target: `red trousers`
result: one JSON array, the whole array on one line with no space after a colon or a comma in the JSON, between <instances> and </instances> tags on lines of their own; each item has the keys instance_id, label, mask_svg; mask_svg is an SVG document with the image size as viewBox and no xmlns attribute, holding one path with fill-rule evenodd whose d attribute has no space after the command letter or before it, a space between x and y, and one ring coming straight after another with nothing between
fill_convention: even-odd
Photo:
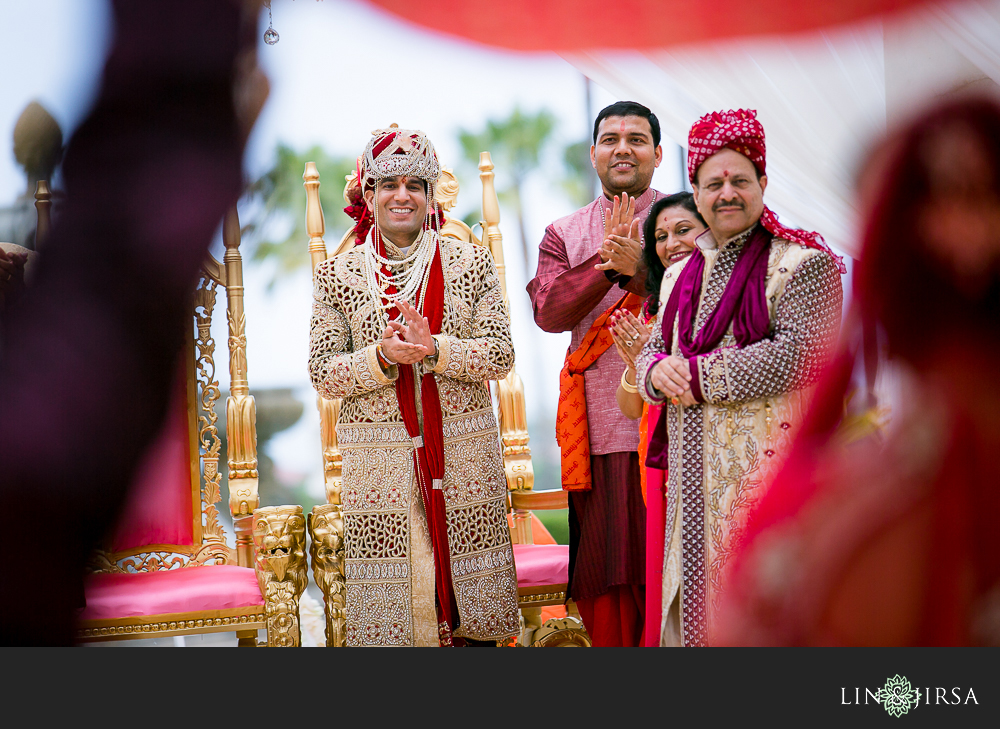
<instances>
[{"instance_id":1,"label":"red trousers","mask_svg":"<svg viewBox=\"0 0 1000 729\"><path fill-rule=\"evenodd\" d=\"M618 585L595 597L576 600L580 615L594 647L638 647L643 645L645 614L645 585Z\"/></svg>"}]
</instances>

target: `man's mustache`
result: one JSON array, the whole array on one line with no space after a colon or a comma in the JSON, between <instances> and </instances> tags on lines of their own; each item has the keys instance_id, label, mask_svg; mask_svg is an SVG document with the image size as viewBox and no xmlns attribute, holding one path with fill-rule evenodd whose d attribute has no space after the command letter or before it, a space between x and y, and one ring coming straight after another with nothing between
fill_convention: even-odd
<instances>
[{"instance_id":1,"label":"man's mustache","mask_svg":"<svg viewBox=\"0 0 1000 729\"><path fill-rule=\"evenodd\" d=\"M719 208L726 207L734 207L745 211L746 207L745 204L738 200L727 201L723 201L719 200L712 207L713 212L718 211Z\"/></svg>"}]
</instances>

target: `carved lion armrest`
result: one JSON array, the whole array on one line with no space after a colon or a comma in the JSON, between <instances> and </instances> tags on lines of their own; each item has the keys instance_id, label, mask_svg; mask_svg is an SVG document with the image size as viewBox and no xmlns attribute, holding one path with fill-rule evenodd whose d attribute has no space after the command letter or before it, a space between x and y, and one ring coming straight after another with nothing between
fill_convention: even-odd
<instances>
[{"instance_id":1,"label":"carved lion armrest","mask_svg":"<svg viewBox=\"0 0 1000 729\"><path fill-rule=\"evenodd\" d=\"M268 647L296 647L301 645L299 609L299 599L308 584L308 568L305 552L305 520L301 506L278 506L257 508L253 515L253 538L255 550L255 570L265 604Z\"/></svg>"},{"instance_id":2,"label":"carved lion armrest","mask_svg":"<svg viewBox=\"0 0 1000 729\"><path fill-rule=\"evenodd\" d=\"M315 506L309 516L308 522L311 541L310 552L315 583L320 587L324 595L326 619L326 646L331 647L343 647L345 643L345 617L346 585L344 555L344 522L341 504L324 504Z\"/></svg>"}]
</instances>

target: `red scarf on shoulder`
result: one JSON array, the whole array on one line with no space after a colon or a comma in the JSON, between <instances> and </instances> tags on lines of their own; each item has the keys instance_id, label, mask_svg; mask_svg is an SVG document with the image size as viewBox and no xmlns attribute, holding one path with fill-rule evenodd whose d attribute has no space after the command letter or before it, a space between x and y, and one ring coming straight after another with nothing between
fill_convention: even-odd
<instances>
[{"instance_id":1,"label":"red scarf on shoulder","mask_svg":"<svg viewBox=\"0 0 1000 729\"><path fill-rule=\"evenodd\" d=\"M397 365L399 374L395 384L397 402L408 434L414 443L413 459L427 519L433 549L435 569L435 587L440 643L444 646L451 646L462 639L452 639L452 634L459 626L459 616L452 581L443 485L444 471L443 422L438 389L435 376L431 372L420 376L420 393L424 428L421 435L416 403L417 378L411 365ZM440 246L437 240L421 314L427 317L431 334L440 334L443 319L444 285ZM385 244L378 233L373 236L379 255L386 257ZM387 311L390 321L400 315L399 310L394 306ZM392 296L397 291L391 284L386 293ZM383 273L389 275L387 267L383 265ZM389 304L388 299L383 298L383 304Z\"/></svg>"}]
</instances>

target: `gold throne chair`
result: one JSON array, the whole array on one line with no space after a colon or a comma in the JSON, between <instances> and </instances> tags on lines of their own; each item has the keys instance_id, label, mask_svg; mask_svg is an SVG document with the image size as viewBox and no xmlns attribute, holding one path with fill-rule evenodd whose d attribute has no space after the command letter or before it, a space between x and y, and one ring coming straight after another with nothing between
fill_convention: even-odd
<instances>
[{"instance_id":1,"label":"gold throne chair","mask_svg":"<svg viewBox=\"0 0 1000 729\"><path fill-rule=\"evenodd\" d=\"M239 646L257 646L257 630L265 628L269 647L300 645L298 601L308 581L304 517L301 506L259 507L255 403L248 386L239 221L234 207L226 216L223 228L225 255L222 263L209 256L192 299L192 332L183 349L166 422L138 468L128 502L115 530L91 559L86 584L86 606L78 619L77 642L159 638L218 632L236 632ZM223 475L219 465L221 447L215 406L221 395L215 368L215 346L211 326L220 289L225 293L231 387L227 403L225 432L228 458L228 502L235 533L235 545L227 542L216 505L223 497Z\"/></svg>"},{"instance_id":2,"label":"gold throne chair","mask_svg":"<svg viewBox=\"0 0 1000 729\"><path fill-rule=\"evenodd\" d=\"M533 492L534 478L527 426L524 387L514 368L496 386L501 443L508 490L508 518L514 549L522 627L518 645L546 647L563 646L590 646L590 640L571 602L569 615L541 622L542 607L567 604L569 546L556 544L532 512L537 509L568 509L568 498L564 490ZM336 427L341 401L317 397L327 504L315 507L309 517L312 562L315 580L325 594L328 647L344 645L343 519L340 495L342 458L337 443ZM479 166L482 189L482 239L464 222L448 215L458 200L459 184L453 173L444 167L435 189L435 199L446 214L441 234L487 247L493 256L502 287L504 301L509 309L498 199L494 183L494 166L489 152L481 152ZM337 247L328 255L324 239L325 225L319 194L319 174L314 162L307 162L303 177L307 195L306 223L312 267L349 249L354 243L353 227L345 233ZM535 544L534 531L548 537L546 544Z\"/></svg>"}]
</instances>

